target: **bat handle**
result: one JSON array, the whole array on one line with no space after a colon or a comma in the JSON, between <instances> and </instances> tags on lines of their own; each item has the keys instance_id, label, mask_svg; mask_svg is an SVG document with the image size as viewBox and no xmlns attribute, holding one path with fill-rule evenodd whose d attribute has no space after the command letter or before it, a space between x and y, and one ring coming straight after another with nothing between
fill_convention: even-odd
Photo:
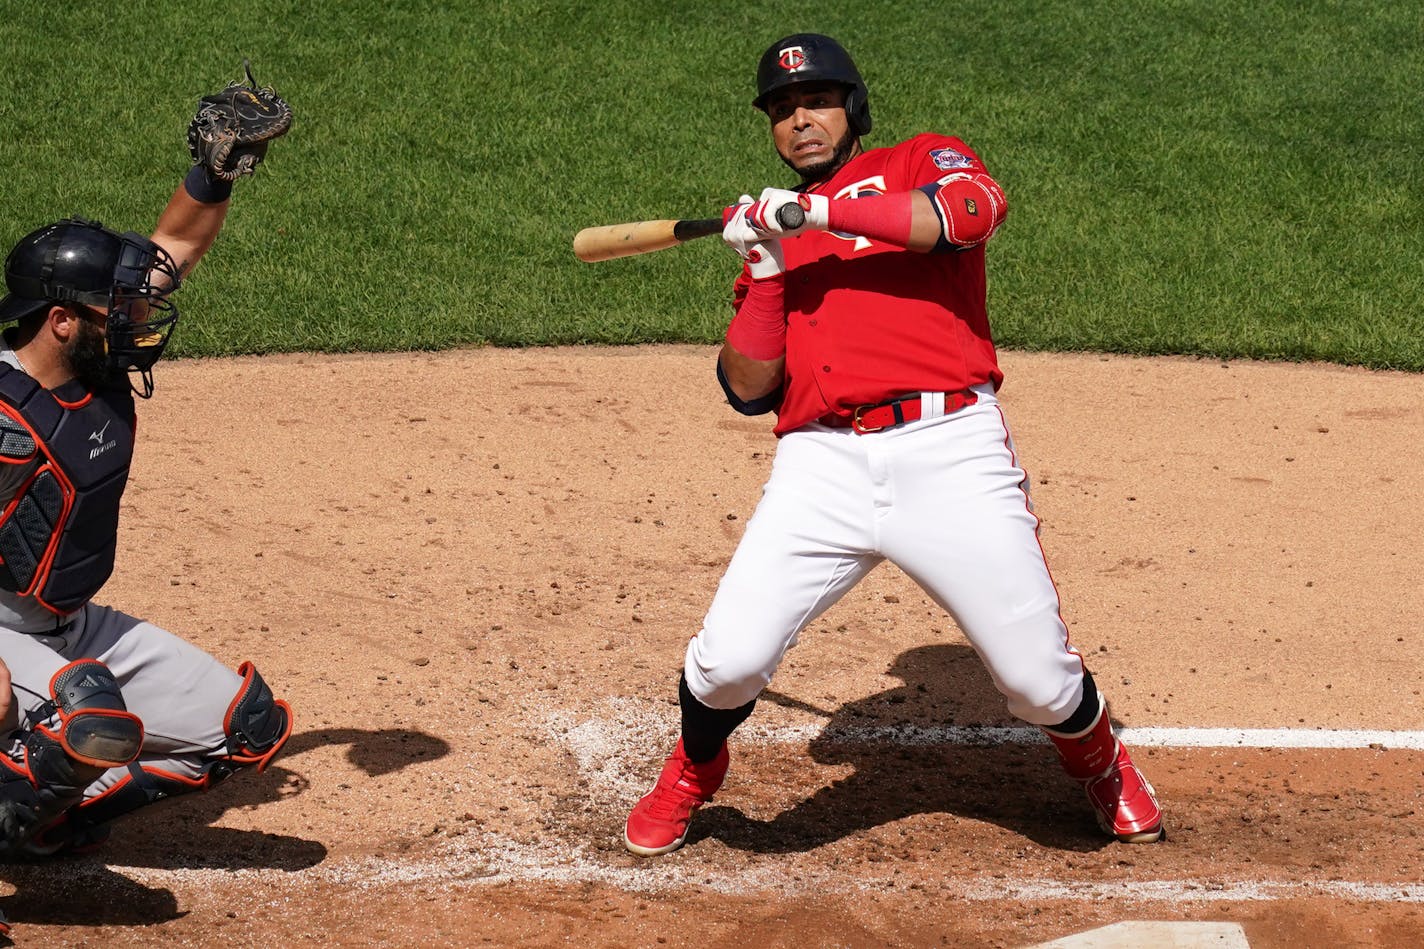
<instances>
[{"instance_id":1,"label":"bat handle","mask_svg":"<svg viewBox=\"0 0 1424 949\"><path fill-rule=\"evenodd\" d=\"M784 230L792 230L802 227L805 223L805 213L802 207L796 203L788 203L779 207L776 213L777 222Z\"/></svg>"}]
</instances>

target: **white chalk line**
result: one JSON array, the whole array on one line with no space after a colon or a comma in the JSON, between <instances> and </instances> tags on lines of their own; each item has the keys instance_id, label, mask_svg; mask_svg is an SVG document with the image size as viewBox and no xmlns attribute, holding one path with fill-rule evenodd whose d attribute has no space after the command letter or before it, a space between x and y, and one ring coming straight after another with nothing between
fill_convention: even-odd
<instances>
[{"instance_id":1,"label":"white chalk line","mask_svg":"<svg viewBox=\"0 0 1424 949\"><path fill-rule=\"evenodd\" d=\"M1116 730L1120 738L1130 746L1174 748L1337 749L1379 748L1424 751L1424 731L1125 727ZM843 727L812 724L773 727L748 727L748 735L766 743L805 743L814 739L825 743L919 745L1047 744L1047 739L1038 729L1025 726L920 726L908 725Z\"/></svg>"},{"instance_id":2,"label":"white chalk line","mask_svg":"<svg viewBox=\"0 0 1424 949\"><path fill-rule=\"evenodd\" d=\"M904 889L911 878L925 891L949 900L972 902L1016 901L1020 902L1091 901L1201 903L1260 902L1314 898L1384 903L1424 903L1424 884L1330 880L1315 881L1241 880L1147 880L1089 881L1046 878L946 877L939 882L920 874L867 876L861 867L855 875L778 858L732 871L710 868L703 862L674 858L664 861L641 861L634 867L615 865L584 847L571 848L563 841L524 843L496 835L473 835L454 842L446 853L411 861L376 858L337 861L300 871L130 868L110 864L110 868L146 886L190 886L212 891L235 889L260 898L262 888L292 889L323 886L367 890L423 884L467 888L509 884L608 885L627 891L650 893L691 890L735 894L765 892L786 895Z\"/></svg>"},{"instance_id":3,"label":"white chalk line","mask_svg":"<svg viewBox=\"0 0 1424 949\"><path fill-rule=\"evenodd\" d=\"M1145 747L1276 749L1371 749L1424 750L1424 730L1285 728L1183 728L1123 726L1116 732L1128 745ZM1041 730L1030 726L884 725L844 725L828 719L773 723L752 719L736 731L737 742L767 744L805 744L814 740L822 743L912 745L945 745L1048 744ZM677 709L646 699L614 698L606 701L607 713L562 711L551 716L545 725L560 739L576 729L615 730L623 733L622 741L606 738L604 751L648 749L643 740L676 739Z\"/></svg>"}]
</instances>

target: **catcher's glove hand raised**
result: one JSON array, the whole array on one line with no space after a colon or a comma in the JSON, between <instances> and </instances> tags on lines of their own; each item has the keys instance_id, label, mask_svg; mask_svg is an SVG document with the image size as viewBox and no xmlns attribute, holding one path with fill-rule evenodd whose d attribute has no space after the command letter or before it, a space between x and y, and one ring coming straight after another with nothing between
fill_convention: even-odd
<instances>
[{"instance_id":1,"label":"catcher's glove hand raised","mask_svg":"<svg viewBox=\"0 0 1424 949\"><path fill-rule=\"evenodd\" d=\"M213 177L227 181L252 173L265 156L270 141L286 133L291 126L293 115L290 105L269 87L258 87L253 78L248 60L243 60L247 83L234 82L220 92L200 98L198 111L188 128L188 145L194 164L202 165Z\"/></svg>"}]
</instances>

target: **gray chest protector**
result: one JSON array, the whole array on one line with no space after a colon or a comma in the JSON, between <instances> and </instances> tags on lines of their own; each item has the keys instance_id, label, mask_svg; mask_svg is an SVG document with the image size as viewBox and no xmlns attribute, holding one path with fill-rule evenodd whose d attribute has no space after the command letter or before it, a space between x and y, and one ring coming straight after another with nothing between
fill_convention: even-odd
<instances>
[{"instance_id":1,"label":"gray chest protector","mask_svg":"<svg viewBox=\"0 0 1424 949\"><path fill-rule=\"evenodd\" d=\"M31 598L59 616L71 613L93 597L110 577L114 566L120 505L132 460L135 418L133 396L127 389L91 392L74 380L51 391L7 364L0 364L0 466L20 466L26 476L0 510L0 588Z\"/></svg>"}]
</instances>

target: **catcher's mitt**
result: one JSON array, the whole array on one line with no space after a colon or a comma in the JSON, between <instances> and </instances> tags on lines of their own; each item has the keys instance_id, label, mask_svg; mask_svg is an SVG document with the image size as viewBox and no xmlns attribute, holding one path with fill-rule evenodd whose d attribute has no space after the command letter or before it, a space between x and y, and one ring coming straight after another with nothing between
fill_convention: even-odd
<instances>
[{"instance_id":1,"label":"catcher's mitt","mask_svg":"<svg viewBox=\"0 0 1424 949\"><path fill-rule=\"evenodd\" d=\"M188 145L194 163L205 167L212 177L234 182L238 177L252 173L265 156L270 141L286 133L291 126L293 115L290 105L269 87L258 87L253 78L248 60L243 60L247 83L234 82L220 92L200 98L198 111L188 128Z\"/></svg>"}]
</instances>

